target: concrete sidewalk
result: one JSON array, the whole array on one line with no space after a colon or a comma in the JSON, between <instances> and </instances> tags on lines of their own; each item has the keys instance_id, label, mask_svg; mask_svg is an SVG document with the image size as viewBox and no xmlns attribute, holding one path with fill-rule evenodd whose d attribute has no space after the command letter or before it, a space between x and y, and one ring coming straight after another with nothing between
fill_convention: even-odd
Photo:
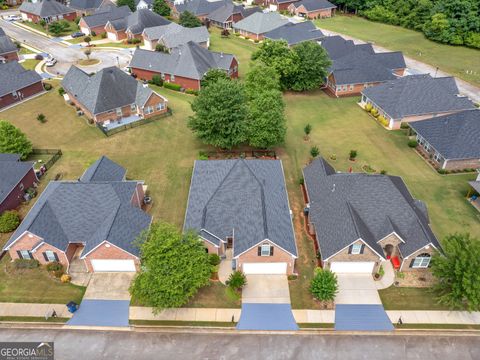
<instances>
[{"instance_id":1,"label":"concrete sidewalk","mask_svg":"<svg viewBox=\"0 0 480 360\"><path fill-rule=\"evenodd\" d=\"M200 321L223 322L232 322L232 316L235 322L239 321L241 310L239 309L202 308L188 308L166 309L157 314L153 314L152 309L147 307L132 307L130 309L130 320L157 320L180 321Z\"/></svg>"},{"instance_id":2,"label":"concrete sidewalk","mask_svg":"<svg viewBox=\"0 0 480 360\"><path fill-rule=\"evenodd\" d=\"M8 316L31 317L44 317L45 315L53 310L57 313L57 317L70 318L73 316L68 310L65 304L47 304L25 303L0 303L0 316Z\"/></svg>"}]
</instances>

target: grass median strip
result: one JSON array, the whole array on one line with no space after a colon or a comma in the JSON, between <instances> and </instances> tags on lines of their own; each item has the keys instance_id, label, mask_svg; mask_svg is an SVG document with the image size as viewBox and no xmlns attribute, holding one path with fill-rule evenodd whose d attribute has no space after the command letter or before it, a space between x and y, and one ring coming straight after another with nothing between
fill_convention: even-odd
<instances>
[{"instance_id":1,"label":"grass median strip","mask_svg":"<svg viewBox=\"0 0 480 360\"><path fill-rule=\"evenodd\" d=\"M68 318L64 318L58 317L45 319L45 317L40 317L14 316L0 316L0 322L34 322L55 323L65 323L70 319Z\"/></svg>"},{"instance_id":2,"label":"grass median strip","mask_svg":"<svg viewBox=\"0 0 480 360\"><path fill-rule=\"evenodd\" d=\"M236 322L220 322L198 321L176 321L168 320L170 321L164 320L130 320L130 325L145 326L181 326L190 327L194 326L201 327L221 327L232 328L236 326Z\"/></svg>"}]
</instances>

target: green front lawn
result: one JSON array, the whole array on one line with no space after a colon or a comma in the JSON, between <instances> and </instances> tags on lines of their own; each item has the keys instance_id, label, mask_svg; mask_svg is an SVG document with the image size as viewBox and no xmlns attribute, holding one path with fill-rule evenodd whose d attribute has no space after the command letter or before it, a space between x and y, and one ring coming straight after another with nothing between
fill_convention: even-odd
<instances>
[{"instance_id":1,"label":"green front lawn","mask_svg":"<svg viewBox=\"0 0 480 360\"><path fill-rule=\"evenodd\" d=\"M67 40L68 42L73 44L77 44L85 42L84 40L86 36L90 37L92 41L100 40L103 38L99 35L93 36L89 35L85 35L80 37L74 38Z\"/></svg>"},{"instance_id":2,"label":"green front lawn","mask_svg":"<svg viewBox=\"0 0 480 360\"><path fill-rule=\"evenodd\" d=\"M213 308L217 307L230 308L241 308L241 298L224 285L218 281L211 281L209 286L200 289L198 292L184 307L191 308Z\"/></svg>"},{"instance_id":3,"label":"green front lawn","mask_svg":"<svg viewBox=\"0 0 480 360\"><path fill-rule=\"evenodd\" d=\"M399 287L392 286L386 289L379 290L379 294L385 310L449 310L449 308L438 303L435 295L430 288L421 288Z\"/></svg>"},{"instance_id":4,"label":"green front lawn","mask_svg":"<svg viewBox=\"0 0 480 360\"><path fill-rule=\"evenodd\" d=\"M73 33L79 31L79 27L78 26L75 22L71 21L67 21L69 24L69 28L65 31L60 34L56 35L54 35L48 32L48 29L47 29L43 27L38 23L34 23L29 21L25 21L21 24L27 26L35 30L37 30L52 36L54 37L71 35Z\"/></svg>"},{"instance_id":5,"label":"green front lawn","mask_svg":"<svg viewBox=\"0 0 480 360\"><path fill-rule=\"evenodd\" d=\"M94 45L94 47L107 47L126 48L135 48L138 46L143 46L143 42L138 44L129 44L122 41L123 42L115 42L103 43Z\"/></svg>"},{"instance_id":6,"label":"green front lawn","mask_svg":"<svg viewBox=\"0 0 480 360\"><path fill-rule=\"evenodd\" d=\"M352 16L343 16L339 15L329 19L316 20L315 22L318 27L347 35L382 46L391 50L402 51L405 55L415 59L438 67L442 70L458 77L475 85L480 86L480 50L473 49L461 46L454 46L437 43L426 39L422 33L400 27L373 22L360 17ZM467 74L466 71L472 72L473 69L473 74Z\"/></svg>"},{"instance_id":7,"label":"green front lawn","mask_svg":"<svg viewBox=\"0 0 480 360\"><path fill-rule=\"evenodd\" d=\"M35 70L35 68L40 61L41 60L29 59L25 59L21 64L25 69L30 70Z\"/></svg>"}]
</instances>

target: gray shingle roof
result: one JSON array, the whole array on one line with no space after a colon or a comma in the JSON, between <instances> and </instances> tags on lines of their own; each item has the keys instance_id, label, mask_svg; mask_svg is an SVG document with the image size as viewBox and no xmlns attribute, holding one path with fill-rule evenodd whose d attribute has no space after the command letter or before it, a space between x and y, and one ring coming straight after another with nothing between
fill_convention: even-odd
<instances>
[{"instance_id":1,"label":"gray shingle roof","mask_svg":"<svg viewBox=\"0 0 480 360\"><path fill-rule=\"evenodd\" d=\"M459 92L453 77L439 78L433 78L427 74L420 75L410 75L369 88L363 90L362 93L394 119L400 119L407 116L417 115L474 109L474 104L467 98L458 96Z\"/></svg>"},{"instance_id":2,"label":"gray shingle roof","mask_svg":"<svg viewBox=\"0 0 480 360\"><path fill-rule=\"evenodd\" d=\"M65 251L69 243L85 243L84 255L106 240L131 253L138 256L138 250L132 243L138 235L150 225L152 217L130 203L138 183L134 181L82 182L58 182L52 181L47 186L21 224L4 247L4 250L24 232L28 231L42 238L45 242Z\"/></svg>"},{"instance_id":3,"label":"gray shingle roof","mask_svg":"<svg viewBox=\"0 0 480 360\"><path fill-rule=\"evenodd\" d=\"M167 48L171 49L192 41L198 44L207 43L209 39L209 33L206 27L204 26L192 28L186 28L175 23L169 23L171 24L154 27L146 28L143 33L149 40L158 40L164 44Z\"/></svg>"},{"instance_id":4,"label":"gray shingle roof","mask_svg":"<svg viewBox=\"0 0 480 360\"><path fill-rule=\"evenodd\" d=\"M126 173L126 169L111 160L107 156L102 156L89 167L80 178L80 181L84 182L115 181L124 181Z\"/></svg>"},{"instance_id":5,"label":"gray shingle roof","mask_svg":"<svg viewBox=\"0 0 480 360\"><path fill-rule=\"evenodd\" d=\"M326 0L302 0L294 3L292 4L297 8L298 8L303 5L307 11L311 12L326 9L334 9L338 7Z\"/></svg>"},{"instance_id":6,"label":"gray shingle roof","mask_svg":"<svg viewBox=\"0 0 480 360\"><path fill-rule=\"evenodd\" d=\"M150 88L145 88L131 76L114 66L102 69L97 73L90 75L75 66L71 66L69 70L62 81L62 85L66 91L74 97L93 114L98 114L107 111L113 110L117 108L130 105L134 103L141 107L145 101L153 92ZM143 99L143 102L138 102L139 99Z\"/></svg>"},{"instance_id":7,"label":"gray shingle roof","mask_svg":"<svg viewBox=\"0 0 480 360\"><path fill-rule=\"evenodd\" d=\"M470 186L472 186L473 189L479 193L480 193L480 181L476 180L478 181L470 181L468 182Z\"/></svg>"},{"instance_id":8,"label":"gray shingle roof","mask_svg":"<svg viewBox=\"0 0 480 360\"><path fill-rule=\"evenodd\" d=\"M0 97L2 96L24 88L28 86L42 81L41 76L34 71L25 69L16 61L0 64Z\"/></svg>"},{"instance_id":9,"label":"gray shingle roof","mask_svg":"<svg viewBox=\"0 0 480 360\"><path fill-rule=\"evenodd\" d=\"M302 42L307 41L315 41L319 40L325 36L311 21L305 21L307 22L293 23L290 22L280 27L268 32L264 34L265 38L276 40L283 40L287 41L289 45L295 45Z\"/></svg>"},{"instance_id":10,"label":"gray shingle roof","mask_svg":"<svg viewBox=\"0 0 480 360\"><path fill-rule=\"evenodd\" d=\"M383 257L383 252L377 242L394 231L406 242L399 245L401 253L405 257L431 243L440 250L440 245L429 226L425 205L412 197L402 179L396 176L376 175L371 175L356 173L338 173L322 158L317 158L303 170L305 182L310 202L309 220L314 224L323 261L327 259L356 240L361 238Z\"/></svg>"},{"instance_id":11,"label":"gray shingle roof","mask_svg":"<svg viewBox=\"0 0 480 360\"><path fill-rule=\"evenodd\" d=\"M242 5L236 5L230 2L226 2L223 6L220 7L208 14L207 18L212 21L222 23L227 21L229 17L235 14L241 14L242 18L247 17L256 12L262 12L261 8L255 7L246 8Z\"/></svg>"},{"instance_id":12,"label":"gray shingle roof","mask_svg":"<svg viewBox=\"0 0 480 360\"><path fill-rule=\"evenodd\" d=\"M234 236L234 258L264 240L268 239L293 255L297 255L296 247L282 166L280 160L238 160L196 161L192 178L184 227L185 231L193 229L199 232L210 241L219 243L218 238L224 240L230 236Z\"/></svg>"},{"instance_id":13,"label":"gray shingle roof","mask_svg":"<svg viewBox=\"0 0 480 360\"><path fill-rule=\"evenodd\" d=\"M140 34L144 31L145 28L153 27L158 26L170 24L171 22L163 17L147 9L139 9L124 18L122 18L117 20L109 21L117 31L123 30L128 31L135 35Z\"/></svg>"},{"instance_id":14,"label":"gray shingle roof","mask_svg":"<svg viewBox=\"0 0 480 360\"><path fill-rule=\"evenodd\" d=\"M75 10L55 0L43 0L34 3L32 2L24 1L21 5L19 9L22 12L33 14L38 16L43 17L55 16L75 12Z\"/></svg>"},{"instance_id":15,"label":"gray shingle roof","mask_svg":"<svg viewBox=\"0 0 480 360\"><path fill-rule=\"evenodd\" d=\"M416 132L426 139L428 143L446 159L480 159L480 110L468 110L457 113L420 121L408 123Z\"/></svg>"},{"instance_id":16,"label":"gray shingle roof","mask_svg":"<svg viewBox=\"0 0 480 360\"><path fill-rule=\"evenodd\" d=\"M276 12L271 12L265 13L261 12L257 12L249 16L234 24L233 27L236 30L241 30L246 31L250 33L257 34L263 34L280 27L288 23L289 21Z\"/></svg>"},{"instance_id":17,"label":"gray shingle roof","mask_svg":"<svg viewBox=\"0 0 480 360\"><path fill-rule=\"evenodd\" d=\"M325 48L329 55L332 60L335 60L352 53L357 50L364 51L371 54L374 54L373 46L370 44L365 44L357 45L351 40L346 40L340 36L336 35L337 36L330 36L326 37L321 40L321 45Z\"/></svg>"},{"instance_id":18,"label":"gray shingle roof","mask_svg":"<svg viewBox=\"0 0 480 360\"><path fill-rule=\"evenodd\" d=\"M209 14L217 9L227 3L231 3L231 0L220 0L216 1L202 0L188 0L180 4L175 4L176 10L180 13L187 11L197 16Z\"/></svg>"},{"instance_id":19,"label":"gray shingle roof","mask_svg":"<svg viewBox=\"0 0 480 360\"><path fill-rule=\"evenodd\" d=\"M156 52L139 49L136 49L129 67L152 71L160 73L172 74L176 76L186 77L192 79L201 80L207 71L213 68L216 68L228 71L233 60L234 56L230 54L219 53L210 51L191 41L173 49L171 53Z\"/></svg>"},{"instance_id":20,"label":"gray shingle roof","mask_svg":"<svg viewBox=\"0 0 480 360\"><path fill-rule=\"evenodd\" d=\"M33 162L23 162L19 161L19 154L0 154L0 205L8 195L23 178L33 167Z\"/></svg>"},{"instance_id":21,"label":"gray shingle roof","mask_svg":"<svg viewBox=\"0 0 480 360\"><path fill-rule=\"evenodd\" d=\"M16 51L18 51L18 50L16 46L11 39L7 36L2 28L0 28L0 55Z\"/></svg>"},{"instance_id":22,"label":"gray shingle roof","mask_svg":"<svg viewBox=\"0 0 480 360\"><path fill-rule=\"evenodd\" d=\"M103 4L105 0L70 0L69 6L74 9L79 10L83 10L98 9Z\"/></svg>"},{"instance_id":23,"label":"gray shingle roof","mask_svg":"<svg viewBox=\"0 0 480 360\"><path fill-rule=\"evenodd\" d=\"M120 7L110 6L103 7L99 9L93 14L89 16L83 17L83 19L87 25L91 28L100 26L104 26L110 21L118 20L119 19L123 19L132 13L128 6L125 5Z\"/></svg>"}]
</instances>

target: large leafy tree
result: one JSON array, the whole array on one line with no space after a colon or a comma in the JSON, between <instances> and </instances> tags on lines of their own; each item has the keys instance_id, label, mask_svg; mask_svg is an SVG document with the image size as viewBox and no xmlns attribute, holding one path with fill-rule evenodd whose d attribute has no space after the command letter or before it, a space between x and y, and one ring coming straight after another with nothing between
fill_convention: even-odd
<instances>
[{"instance_id":1,"label":"large leafy tree","mask_svg":"<svg viewBox=\"0 0 480 360\"><path fill-rule=\"evenodd\" d=\"M129 7L132 12L134 12L136 10L135 1L133 0L117 0L116 4L117 4L118 7L123 6L125 5Z\"/></svg>"},{"instance_id":2,"label":"large leafy tree","mask_svg":"<svg viewBox=\"0 0 480 360\"><path fill-rule=\"evenodd\" d=\"M210 84L215 82L219 80L219 79L230 80L226 72L220 69L210 69L204 76L201 81L201 87L204 88Z\"/></svg>"},{"instance_id":3,"label":"large leafy tree","mask_svg":"<svg viewBox=\"0 0 480 360\"><path fill-rule=\"evenodd\" d=\"M153 11L158 14L162 16L170 16L171 12L171 8L170 8L165 0L154 0L153 5Z\"/></svg>"},{"instance_id":4,"label":"large leafy tree","mask_svg":"<svg viewBox=\"0 0 480 360\"><path fill-rule=\"evenodd\" d=\"M316 42L306 41L297 45L292 49L299 59L299 63L297 73L296 72L292 86L292 90L299 91L311 90L316 89L322 86L328 73L327 71L331 64L331 61L328 54L324 48Z\"/></svg>"},{"instance_id":5,"label":"large leafy tree","mask_svg":"<svg viewBox=\"0 0 480 360\"><path fill-rule=\"evenodd\" d=\"M432 262L432 273L439 280L435 287L439 294L439 302L447 305L453 309L462 309L466 308L470 311L480 311L480 239L473 238L468 234L455 234L446 237L442 243L445 254L438 254L433 257Z\"/></svg>"},{"instance_id":6,"label":"large leafy tree","mask_svg":"<svg viewBox=\"0 0 480 360\"><path fill-rule=\"evenodd\" d=\"M182 306L197 292L199 288L208 284L212 269L203 245L195 233L182 234L172 225L164 223L152 224L150 229L140 236L139 241L142 268L135 278L130 289L131 294L144 305L153 307L155 312L165 308L178 307Z\"/></svg>"},{"instance_id":7,"label":"large leafy tree","mask_svg":"<svg viewBox=\"0 0 480 360\"><path fill-rule=\"evenodd\" d=\"M202 26L202 22L192 13L188 11L184 11L184 12L180 14L179 23L183 26L188 28L192 28Z\"/></svg>"},{"instance_id":8,"label":"large leafy tree","mask_svg":"<svg viewBox=\"0 0 480 360\"><path fill-rule=\"evenodd\" d=\"M24 159L32 152L32 145L24 133L8 122L0 120L0 153L6 153L21 154L21 158Z\"/></svg>"},{"instance_id":9,"label":"large leafy tree","mask_svg":"<svg viewBox=\"0 0 480 360\"><path fill-rule=\"evenodd\" d=\"M202 89L199 94L192 103L192 109L195 114L189 118L189 126L203 142L220 148L229 149L242 143L247 140L246 127L246 121L247 111L245 91L243 83L236 80L219 79L219 80Z\"/></svg>"},{"instance_id":10,"label":"large leafy tree","mask_svg":"<svg viewBox=\"0 0 480 360\"><path fill-rule=\"evenodd\" d=\"M57 36L67 31L70 27L69 23L67 21L63 20L61 21L56 21L49 24L48 25L48 32L49 32L54 35Z\"/></svg>"}]
</instances>

